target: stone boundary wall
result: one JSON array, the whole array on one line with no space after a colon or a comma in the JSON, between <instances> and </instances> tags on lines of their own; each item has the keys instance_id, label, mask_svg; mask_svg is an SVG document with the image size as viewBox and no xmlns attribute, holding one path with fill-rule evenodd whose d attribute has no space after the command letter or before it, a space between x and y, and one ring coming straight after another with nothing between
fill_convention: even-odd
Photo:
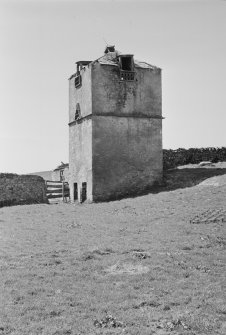
<instances>
[{"instance_id":1,"label":"stone boundary wall","mask_svg":"<svg viewBox=\"0 0 226 335\"><path fill-rule=\"evenodd\" d=\"M211 147L207 147L209 148L195 148L185 149L181 148L174 150L168 149L164 149L163 152L163 166L164 170L177 167L177 166L189 164L195 164L199 163L203 161L210 161L214 163L216 163L222 161L226 161L226 147L217 148Z\"/></svg>"},{"instance_id":2,"label":"stone boundary wall","mask_svg":"<svg viewBox=\"0 0 226 335\"><path fill-rule=\"evenodd\" d=\"M44 203L49 203L46 195L46 187L44 179L42 177L34 175L20 175L8 173L0 173L0 207L6 206L27 204Z\"/></svg>"}]
</instances>

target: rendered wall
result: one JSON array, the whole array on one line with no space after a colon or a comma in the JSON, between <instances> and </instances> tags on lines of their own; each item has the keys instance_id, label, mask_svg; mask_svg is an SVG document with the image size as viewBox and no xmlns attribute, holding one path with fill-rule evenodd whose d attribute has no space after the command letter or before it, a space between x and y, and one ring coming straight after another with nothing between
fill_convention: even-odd
<instances>
[{"instance_id":1,"label":"rendered wall","mask_svg":"<svg viewBox=\"0 0 226 335\"><path fill-rule=\"evenodd\" d=\"M44 179L42 177L33 175L26 175L6 174L0 173L0 207L5 206L22 204L43 203L48 203L46 195L46 188Z\"/></svg>"},{"instance_id":2,"label":"rendered wall","mask_svg":"<svg viewBox=\"0 0 226 335\"><path fill-rule=\"evenodd\" d=\"M82 186L82 182L87 182L87 199L91 201L93 200L92 195L92 122L91 118L89 119L84 119L74 125L70 126L69 131L70 142L69 151L69 165L70 169L69 176L70 198L71 197L72 202L74 198L74 183L78 183L78 189L81 190ZM78 199L80 202L80 191Z\"/></svg>"},{"instance_id":3,"label":"rendered wall","mask_svg":"<svg viewBox=\"0 0 226 335\"><path fill-rule=\"evenodd\" d=\"M78 88L75 88L75 86L74 82L75 78L73 76L69 81L69 122L75 121L74 120L76 109L76 104L78 103L80 104L81 114L82 117L86 116L92 113L92 105L91 84L91 68L87 66L85 69L80 72L82 77L82 86Z\"/></svg>"},{"instance_id":4,"label":"rendered wall","mask_svg":"<svg viewBox=\"0 0 226 335\"><path fill-rule=\"evenodd\" d=\"M92 104L93 110L93 114L99 115L107 115L112 114L121 116L122 115L131 115L131 114L143 116L157 116L161 117L162 113L162 101L161 97L162 93L161 84L161 69L151 69L135 68L135 81L120 81L119 70L118 66L102 65L96 62L93 66L92 75L92 84L93 100Z\"/></svg>"},{"instance_id":5,"label":"rendered wall","mask_svg":"<svg viewBox=\"0 0 226 335\"><path fill-rule=\"evenodd\" d=\"M93 201L99 201L122 197L131 194L136 194L150 188L154 183L161 182L162 176L162 126L161 71L158 69L147 69L135 68L136 74L135 81L120 81L119 72L119 68L115 66L103 65L96 63L93 68L92 76L93 108Z\"/></svg>"},{"instance_id":6,"label":"rendered wall","mask_svg":"<svg viewBox=\"0 0 226 335\"><path fill-rule=\"evenodd\" d=\"M92 201L92 122L90 115L92 112L92 103L91 80L91 67L88 66L80 72L82 77L82 86L76 89L74 83L74 76L69 81L69 183L71 200L73 201L74 197L74 183L78 183L78 199L80 202L80 192L83 182L87 182L87 199ZM75 121L76 104L80 103L81 119Z\"/></svg>"},{"instance_id":7,"label":"rendered wall","mask_svg":"<svg viewBox=\"0 0 226 335\"><path fill-rule=\"evenodd\" d=\"M122 117L113 117L95 116L93 119L93 201L99 201L113 199L122 197L128 195L141 193L146 189L151 187L155 182L161 182L162 176L162 151L161 124L162 120L158 119L154 119Z\"/></svg>"}]
</instances>

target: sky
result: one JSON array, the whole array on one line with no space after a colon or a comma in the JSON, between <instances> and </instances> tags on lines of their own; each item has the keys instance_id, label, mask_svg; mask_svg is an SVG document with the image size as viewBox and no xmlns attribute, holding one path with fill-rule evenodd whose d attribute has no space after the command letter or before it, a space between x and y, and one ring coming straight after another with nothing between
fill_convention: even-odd
<instances>
[{"instance_id":1,"label":"sky","mask_svg":"<svg viewBox=\"0 0 226 335\"><path fill-rule=\"evenodd\" d=\"M68 78L76 70L75 62L79 60L95 60L103 54L106 44L114 44L121 52L134 54L134 58L144 61L162 68L163 130L163 147L167 149L198 147L226 147L226 0L134 0L71 1L63 0L0 0L0 172L27 173L50 170L54 169L61 161L68 162L69 143L68 138Z\"/></svg>"}]
</instances>

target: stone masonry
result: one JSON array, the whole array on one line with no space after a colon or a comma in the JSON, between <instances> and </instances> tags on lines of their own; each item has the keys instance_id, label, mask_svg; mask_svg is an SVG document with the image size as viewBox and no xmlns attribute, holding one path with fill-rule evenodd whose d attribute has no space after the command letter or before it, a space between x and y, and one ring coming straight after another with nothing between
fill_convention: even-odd
<instances>
[{"instance_id":1,"label":"stone masonry","mask_svg":"<svg viewBox=\"0 0 226 335\"><path fill-rule=\"evenodd\" d=\"M23 204L42 203L48 203L46 195L46 188L44 179L42 177L33 175L21 175L6 173L0 173L0 207L6 206Z\"/></svg>"}]
</instances>

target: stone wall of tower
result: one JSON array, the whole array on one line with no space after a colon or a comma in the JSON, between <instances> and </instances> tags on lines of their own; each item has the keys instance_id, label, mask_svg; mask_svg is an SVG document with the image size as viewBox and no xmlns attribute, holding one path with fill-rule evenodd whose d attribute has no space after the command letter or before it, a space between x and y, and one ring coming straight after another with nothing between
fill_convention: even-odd
<instances>
[{"instance_id":1,"label":"stone wall of tower","mask_svg":"<svg viewBox=\"0 0 226 335\"><path fill-rule=\"evenodd\" d=\"M82 83L81 87L77 88L75 88L75 78L73 75L69 80L69 122L70 122L74 121L75 117L76 108L76 104L79 103L81 112L81 117L84 117L92 113L92 102L91 81L91 66L87 66L80 72L82 79Z\"/></svg>"},{"instance_id":2,"label":"stone wall of tower","mask_svg":"<svg viewBox=\"0 0 226 335\"><path fill-rule=\"evenodd\" d=\"M121 81L120 78L119 67L114 65L103 65L97 62L93 64L92 77L92 113L95 115L108 115L112 114L120 116L125 115L139 115L140 117L145 116L162 116L162 103L161 70L158 68L139 68L135 67L135 81Z\"/></svg>"},{"instance_id":3,"label":"stone wall of tower","mask_svg":"<svg viewBox=\"0 0 226 335\"><path fill-rule=\"evenodd\" d=\"M136 72L135 81L120 81L119 70L116 66L102 65L96 63L93 68L92 77L93 120L92 147L93 175L93 201L99 201L113 199L132 194L137 194L152 186L155 183L161 182L162 176L162 118L161 83L161 71L158 69L147 69L135 68Z\"/></svg>"},{"instance_id":4,"label":"stone wall of tower","mask_svg":"<svg viewBox=\"0 0 226 335\"><path fill-rule=\"evenodd\" d=\"M92 112L92 103L91 80L91 68L88 66L81 71L82 81L82 86L76 89L74 83L74 77L69 78L69 183L71 200L73 201L74 197L74 186L77 182L78 196L78 200L81 201L81 195L82 183L87 183L87 199L92 201L92 135L92 120L90 116ZM76 104L79 102L81 114L79 119L75 121Z\"/></svg>"}]
</instances>

